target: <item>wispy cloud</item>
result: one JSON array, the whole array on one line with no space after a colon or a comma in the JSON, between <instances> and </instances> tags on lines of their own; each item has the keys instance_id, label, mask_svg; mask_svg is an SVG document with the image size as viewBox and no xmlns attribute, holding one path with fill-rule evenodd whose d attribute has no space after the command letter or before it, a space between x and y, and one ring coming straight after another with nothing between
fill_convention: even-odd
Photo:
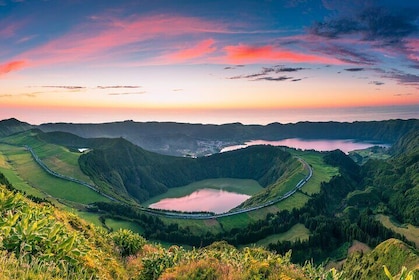
<instances>
[{"instance_id":1,"label":"wispy cloud","mask_svg":"<svg viewBox=\"0 0 419 280\"><path fill-rule=\"evenodd\" d=\"M224 70L231 70L243 67L246 65L236 65L234 66L228 66L224 67Z\"/></svg>"},{"instance_id":2,"label":"wispy cloud","mask_svg":"<svg viewBox=\"0 0 419 280\"><path fill-rule=\"evenodd\" d=\"M419 87L419 75L417 75L409 73L405 73L398 71L394 71L384 75L384 77L385 77L397 80L400 84L410 85L414 85Z\"/></svg>"},{"instance_id":3,"label":"wispy cloud","mask_svg":"<svg viewBox=\"0 0 419 280\"><path fill-rule=\"evenodd\" d=\"M269 67L262 67L261 71L257 73L255 73L244 75L239 75L230 77L227 79L248 79L254 81L259 81L263 80L272 81L281 81L285 80L292 79L292 81L298 81L302 79L295 79L291 77L282 76L278 77L274 77L270 75L275 73L277 73L275 74L286 72L295 72L307 69L308 68L298 67L288 67L281 65L275 65L277 66Z\"/></svg>"},{"instance_id":4,"label":"wispy cloud","mask_svg":"<svg viewBox=\"0 0 419 280\"><path fill-rule=\"evenodd\" d=\"M86 87L82 86L74 86L60 85L56 86L58 85L47 85L43 86L39 86L42 88L49 88L62 89L73 90L77 90L86 89Z\"/></svg>"},{"instance_id":5,"label":"wispy cloud","mask_svg":"<svg viewBox=\"0 0 419 280\"><path fill-rule=\"evenodd\" d=\"M140 86L124 85L116 85L114 86L97 86L98 89L137 89L142 87Z\"/></svg>"},{"instance_id":6,"label":"wispy cloud","mask_svg":"<svg viewBox=\"0 0 419 280\"><path fill-rule=\"evenodd\" d=\"M141 95L146 93L146 91L143 91L139 92L131 92L115 93L108 93L108 95L113 96L129 95Z\"/></svg>"},{"instance_id":7,"label":"wispy cloud","mask_svg":"<svg viewBox=\"0 0 419 280\"><path fill-rule=\"evenodd\" d=\"M135 16L122 19L118 18L104 17L92 17L90 22L78 26L68 33L60 37L54 39L42 45L35 47L16 56L13 60L5 63L8 65L16 61L28 61L20 67L30 67L91 61L96 61L100 62L103 57L107 56L111 53L122 55L125 53L139 52L143 49L142 43L161 38L174 38L178 36L208 33L222 33L226 31L225 27L221 24L193 17L164 15L143 17ZM214 41L211 39L202 42L193 48L172 54L174 59L189 59L214 50ZM9 34L13 30L3 30L2 33Z\"/></svg>"},{"instance_id":8,"label":"wispy cloud","mask_svg":"<svg viewBox=\"0 0 419 280\"><path fill-rule=\"evenodd\" d=\"M357 72L364 71L364 68L347 68L343 70L351 72Z\"/></svg>"},{"instance_id":9,"label":"wispy cloud","mask_svg":"<svg viewBox=\"0 0 419 280\"><path fill-rule=\"evenodd\" d=\"M240 44L238 45L231 45L224 48L226 55L225 59L227 63L232 64L237 63L245 63L270 62L274 61L281 62L306 63L314 63L337 64L342 64L339 60L326 56L322 56L313 54L307 54L284 49L276 47L272 45L259 46L255 46Z\"/></svg>"},{"instance_id":10,"label":"wispy cloud","mask_svg":"<svg viewBox=\"0 0 419 280\"><path fill-rule=\"evenodd\" d=\"M332 54L338 59L343 62L351 64L364 65L374 65L379 61L370 53L368 54L364 52L355 49L349 44L342 44L338 45L336 44L330 43L325 45L320 48L317 48L318 51L322 53ZM354 45L356 45L354 41Z\"/></svg>"},{"instance_id":11,"label":"wispy cloud","mask_svg":"<svg viewBox=\"0 0 419 280\"><path fill-rule=\"evenodd\" d=\"M284 81L288 80L293 79L292 77L282 76L278 77L262 77L255 79L258 81L264 80L265 81Z\"/></svg>"},{"instance_id":12,"label":"wispy cloud","mask_svg":"<svg viewBox=\"0 0 419 280\"><path fill-rule=\"evenodd\" d=\"M418 28L414 22L417 18L417 11L385 8L381 6L366 6L361 10L353 11L353 14L348 14L344 16L329 19L321 22L317 22L311 27L310 31L316 35L329 38L337 38L344 35L360 34L362 40L370 41L374 41L381 45L388 45L401 44L403 39L416 32Z\"/></svg>"},{"instance_id":13,"label":"wispy cloud","mask_svg":"<svg viewBox=\"0 0 419 280\"><path fill-rule=\"evenodd\" d=\"M373 81L369 82L369 84L373 84L379 86L383 85L386 83L379 81Z\"/></svg>"},{"instance_id":14,"label":"wispy cloud","mask_svg":"<svg viewBox=\"0 0 419 280\"><path fill-rule=\"evenodd\" d=\"M208 39L200 42L194 46L190 48L183 49L179 51L163 56L162 60L167 64L183 62L188 61L195 58L199 58L212 53L216 51L215 42L216 41L212 39Z\"/></svg>"},{"instance_id":15,"label":"wispy cloud","mask_svg":"<svg viewBox=\"0 0 419 280\"><path fill-rule=\"evenodd\" d=\"M8 73L14 71L19 70L25 67L28 63L27 61L21 60L17 60L15 61L11 61L7 63L0 65L0 76Z\"/></svg>"}]
</instances>

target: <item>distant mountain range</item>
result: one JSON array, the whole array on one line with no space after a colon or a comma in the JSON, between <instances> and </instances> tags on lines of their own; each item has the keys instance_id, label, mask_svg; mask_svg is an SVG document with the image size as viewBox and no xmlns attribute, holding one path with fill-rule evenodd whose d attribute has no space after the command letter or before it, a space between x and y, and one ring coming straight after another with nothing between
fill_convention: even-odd
<instances>
[{"instance_id":1,"label":"distant mountain range","mask_svg":"<svg viewBox=\"0 0 419 280\"><path fill-rule=\"evenodd\" d=\"M401 120L349 122L302 122L291 124L274 123L266 125L244 125L240 123L235 123L220 125L196 124L165 122L139 122L129 121L94 124L48 123L35 126L12 119L0 121L0 137L31 128L38 128L45 132L61 131L74 134L84 138L117 138L121 137L147 150L169 155L183 155L201 156L218 152L225 146L242 143L246 141L259 139L268 140L278 140L290 138L315 139L352 139L362 141L375 141L379 143L394 143L403 135L412 130L419 130L419 119Z\"/></svg>"}]
</instances>

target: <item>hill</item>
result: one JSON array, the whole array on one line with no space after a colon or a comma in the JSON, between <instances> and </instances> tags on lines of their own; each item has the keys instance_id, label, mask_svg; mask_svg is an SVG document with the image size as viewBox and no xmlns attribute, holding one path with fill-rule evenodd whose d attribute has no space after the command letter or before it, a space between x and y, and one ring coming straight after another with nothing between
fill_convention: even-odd
<instances>
[{"instance_id":1,"label":"hill","mask_svg":"<svg viewBox=\"0 0 419 280\"><path fill-rule=\"evenodd\" d=\"M162 155L144 150L122 138L105 141L94 147L92 151L82 155L79 159L80 166L84 173L90 176L97 185L111 187L115 194L132 196L141 202L151 197L164 192L169 188L186 185L196 181L212 178L230 178L253 179L259 182L263 187L275 182L295 159L288 153L279 148L270 146L256 146L245 149L198 158L187 158Z\"/></svg>"},{"instance_id":2,"label":"hill","mask_svg":"<svg viewBox=\"0 0 419 280\"><path fill-rule=\"evenodd\" d=\"M207 247L188 251L176 245L166 249L158 244L152 244L139 235L127 230L109 232L86 223L75 215L57 209L50 205L38 204L30 201L21 194L13 191L13 187L0 173L0 231L1 235L0 250L0 278L5 280L20 279L141 279L145 280L160 279L278 279L303 279L323 278L337 274L334 270L328 271L322 268L304 267L292 264L288 254L283 256L256 247L239 250L223 242L217 242Z\"/></svg>"},{"instance_id":3,"label":"hill","mask_svg":"<svg viewBox=\"0 0 419 280\"><path fill-rule=\"evenodd\" d=\"M366 276L370 279L385 279L381 264L386 264L392 273L399 271L401 266L405 266L410 270L417 272L417 252L405 244L393 238L379 245L369 254L362 256L353 256L346 264L343 272L339 272L334 269L328 270L320 266L315 268L310 262L302 266L291 263L289 254L279 255L259 247L246 247L239 250L224 242L218 242L206 247L188 251L178 246L172 246L167 249L158 244L149 242L139 235L124 229L108 232L85 222L73 214L57 209L53 206L44 202L33 202L14 190L12 185L0 173L0 231L1 235L0 252L0 272L2 279L8 280L17 279L187 279L318 279L359 279L358 276Z\"/></svg>"},{"instance_id":4,"label":"hill","mask_svg":"<svg viewBox=\"0 0 419 280\"><path fill-rule=\"evenodd\" d=\"M32 128L33 126L27 123L23 122L20 121L14 118L10 118L12 119L1 120L0 123L0 137L4 137L12 134L28 130Z\"/></svg>"},{"instance_id":5,"label":"hill","mask_svg":"<svg viewBox=\"0 0 419 280\"><path fill-rule=\"evenodd\" d=\"M385 161L381 160L371 160L364 165L362 169L363 184L367 186L374 186L379 192L382 200L389 208L392 213L399 221L413 224L419 226L419 141L419 130L414 130L399 139L392 148L393 157Z\"/></svg>"},{"instance_id":6,"label":"hill","mask_svg":"<svg viewBox=\"0 0 419 280\"><path fill-rule=\"evenodd\" d=\"M410 130L419 130L419 120L406 120L371 121L350 123L346 122L302 122L291 124L274 123L266 125L246 125L235 123L219 125L175 123L171 122L138 122L130 121L95 124L51 123L39 125L39 128L45 132L59 131L72 133L85 138L115 138L122 137L145 149L163 154L178 155L192 154L198 156L219 152L222 147L255 139L272 140L277 140L289 138L318 139L353 139L363 141L374 141L384 143L393 143Z\"/></svg>"},{"instance_id":7,"label":"hill","mask_svg":"<svg viewBox=\"0 0 419 280\"><path fill-rule=\"evenodd\" d=\"M350 279L380 279L384 280L389 278L383 273L382 274L383 265L386 265L392 275L396 275L401 271L401 267L405 266L408 271L412 271L416 279L419 277L419 252L414 248L397 239L389 239L379 244L379 245L370 252L366 253L357 252L349 256L348 260L345 263L343 269L345 278Z\"/></svg>"}]
</instances>

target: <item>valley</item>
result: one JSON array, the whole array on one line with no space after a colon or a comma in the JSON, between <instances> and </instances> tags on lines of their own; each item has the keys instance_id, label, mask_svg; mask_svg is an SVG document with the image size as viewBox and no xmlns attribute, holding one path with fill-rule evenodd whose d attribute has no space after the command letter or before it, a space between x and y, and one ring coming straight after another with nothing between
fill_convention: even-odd
<instances>
[{"instance_id":1,"label":"valley","mask_svg":"<svg viewBox=\"0 0 419 280\"><path fill-rule=\"evenodd\" d=\"M391 147L383 149L359 150L348 155L339 151L323 152L265 145L255 146L195 158L162 155L147 151L122 138L82 138L66 132L44 132L32 128L3 136L0 145L0 171L14 188L36 199L48 201L60 209L72 211L82 218L110 232L123 228L136 232L150 240L161 242L166 246L181 245L187 248L207 246L221 240L242 249L253 244L283 254L292 249L291 261L303 264L308 257L318 264L327 259L332 263L346 259L351 242L362 242L372 248L391 237L399 239L411 246L417 247L416 192L418 176L415 172L418 147L412 143L419 141L414 128ZM216 214L206 210L196 213L193 208L185 212L147 209L149 205L168 198L182 197L206 188L229 191L250 196L247 200L226 213ZM413 195L407 200L401 197L400 185ZM87 147L90 151L78 152L80 147ZM405 202L403 207L396 206L402 198ZM395 219L406 226L400 226L394 223Z\"/></svg>"}]
</instances>

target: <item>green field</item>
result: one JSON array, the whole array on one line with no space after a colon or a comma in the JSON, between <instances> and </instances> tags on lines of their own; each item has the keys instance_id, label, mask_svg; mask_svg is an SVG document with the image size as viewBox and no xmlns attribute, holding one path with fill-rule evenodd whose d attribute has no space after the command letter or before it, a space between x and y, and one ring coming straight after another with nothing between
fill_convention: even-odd
<instances>
[{"instance_id":1,"label":"green field","mask_svg":"<svg viewBox=\"0 0 419 280\"><path fill-rule=\"evenodd\" d=\"M296 192L295 194L286 199L275 204L275 206L281 210L286 210L290 211L295 208L298 209L305 205L308 201L310 197L300 192Z\"/></svg>"},{"instance_id":2,"label":"green field","mask_svg":"<svg viewBox=\"0 0 419 280\"><path fill-rule=\"evenodd\" d=\"M142 234L144 233L144 229L140 226L137 223L125 220L119 219L108 218L105 220L105 224L106 224L108 228L110 228L114 231L116 231L122 228L123 229L128 229L132 231L137 233Z\"/></svg>"},{"instance_id":3,"label":"green field","mask_svg":"<svg viewBox=\"0 0 419 280\"><path fill-rule=\"evenodd\" d=\"M39 158L52 170L58 173L81 180L85 182L92 183L90 178L82 172L79 167L78 160L81 154L77 152L72 152L68 149L62 146L48 143L37 138L36 132L28 131L26 132L4 138L3 141L14 145L21 146L27 145L31 147Z\"/></svg>"},{"instance_id":4,"label":"green field","mask_svg":"<svg viewBox=\"0 0 419 280\"><path fill-rule=\"evenodd\" d=\"M395 231L395 232L405 236L407 240L408 240L415 243L417 248L419 247L419 227L414 226L410 224L401 225L396 222L390 217L385 215L379 214L377 216L376 214L376 219L380 221L384 226Z\"/></svg>"},{"instance_id":5,"label":"green field","mask_svg":"<svg viewBox=\"0 0 419 280\"><path fill-rule=\"evenodd\" d=\"M39 190L33 187L32 187L24 180L13 170L13 168L8 162L7 157L0 153L0 171L7 179L13 186L16 189L26 193L26 194L35 196L40 198L44 198L48 196L47 195ZM2 148L1 146L5 146L0 144L0 151Z\"/></svg>"},{"instance_id":6,"label":"green field","mask_svg":"<svg viewBox=\"0 0 419 280\"><path fill-rule=\"evenodd\" d=\"M262 239L255 243L257 246L261 246L266 247L271 243L276 243L279 241L288 241L293 242L297 240L299 240L303 241L308 240L308 239L310 235L310 231L302 224L297 224L292 227L286 232L278 234L274 234Z\"/></svg>"},{"instance_id":7,"label":"green field","mask_svg":"<svg viewBox=\"0 0 419 280\"><path fill-rule=\"evenodd\" d=\"M30 190L29 186L37 189L43 193L50 195L56 198L75 202L85 204L91 203L97 201L108 201L110 200L92 190L84 186L55 177L49 174L38 165L33 159L31 155L25 148L12 146L8 145L0 144L0 152L3 156L15 174L15 176L8 173L13 182L17 182L20 181L20 188ZM22 183L26 181L26 185Z\"/></svg>"},{"instance_id":8,"label":"green field","mask_svg":"<svg viewBox=\"0 0 419 280\"><path fill-rule=\"evenodd\" d=\"M313 175L309 181L302 187L302 191L309 195L320 192L320 188L321 182L328 182L334 176L339 174L339 171L337 167L333 167L328 165L323 162L323 156L321 153L313 151L301 151L290 149L289 151L294 155L299 157L306 161L313 169Z\"/></svg>"},{"instance_id":9,"label":"green field","mask_svg":"<svg viewBox=\"0 0 419 280\"><path fill-rule=\"evenodd\" d=\"M191 183L191 184L181 187L171 188L165 193L154 197L141 204L146 207L154 203L166 198L177 198L189 195L190 194L197 190L206 188L217 189L221 189L226 191L238 193L242 194L253 195L263 190L264 190L257 181L248 179L221 178L215 179L208 179Z\"/></svg>"}]
</instances>

